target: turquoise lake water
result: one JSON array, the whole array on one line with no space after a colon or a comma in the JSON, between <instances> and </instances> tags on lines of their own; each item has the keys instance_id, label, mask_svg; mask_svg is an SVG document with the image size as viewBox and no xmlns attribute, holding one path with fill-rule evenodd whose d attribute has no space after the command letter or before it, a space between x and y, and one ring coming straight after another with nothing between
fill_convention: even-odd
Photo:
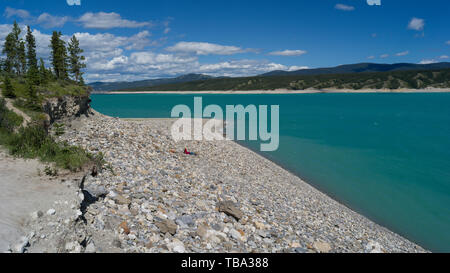
<instances>
[{"instance_id":1,"label":"turquoise lake water","mask_svg":"<svg viewBox=\"0 0 450 273\"><path fill-rule=\"evenodd\" d=\"M91 95L93 108L106 115L128 118L169 117L173 105L184 104L193 107L194 96L202 96L204 106L210 104L227 105L280 105L280 145L277 151L262 154L296 174L312 185L365 216L432 251L441 252L450 252L450 93L437 93L431 94L411 93L407 94L256 94L239 95L233 94L222 95L216 94L121 94L111 95L95 94ZM245 142L247 146L259 152L259 142Z\"/></svg>"}]
</instances>

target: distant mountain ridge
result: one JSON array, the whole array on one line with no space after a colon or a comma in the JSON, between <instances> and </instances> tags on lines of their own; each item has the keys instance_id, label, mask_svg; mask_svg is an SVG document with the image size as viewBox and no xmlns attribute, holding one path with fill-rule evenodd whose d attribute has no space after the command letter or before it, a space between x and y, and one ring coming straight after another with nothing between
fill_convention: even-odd
<instances>
[{"instance_id":1,"label":"distant mountain ridge","mask_svg":"<svg viewBox=\"0 0 450 273\"><path fill-rule=\"evenodd\" d=\"M442 63L422 64L402 63L390 64L362 63L343 65L327 68L304 69L293 71L284 71L278 70L259 75L253 77L286 76L311 76L326 75L351 74L377 72L388 72L411 71L415 70L420 71L450 69L450 62L440 62ZM88 84L96 91L140 90L144 91L149 90L154 90L154 87L161 86L167 87L167 85L201 81L234 79L235 78L219 77L215 77L202 74L196 74L192 73L172 78L166 78L146 80L130 82L95 82Z\"/></svg>"},{"instance_id":2,"label":"distant mountain ridge","mask_svg":"<svg viewBox=\"0 0 450 273\"><path fill-rule=\"evenodd\" d=\"M217 78L205 80L167 84L150 87L146 87L124 90L122 91L187 91L236 90L244 91L249 90L305 90L310 89L314 90L337 89L357 90L366 89L388 89L392 90L399 89L418 89L435 88L446 89L450 88L450 68L445 69L423 70L390 71L384 72L349 73L333 74L305 75L285 75L244 77L236 78Z\"/></svg>"},{"instance_id":3,"label":"distant mountain ridge","mask_svg":"<svg viewBox=\"0 0 450 273\"><path fill-rule=\"evenodd\" d=\"M136 88L149 87L166 84L179 83L194 81L211 79L215 77L201 74L188 74L177 77L173 78L166 78L146 80L137 81L129 82L95 82L87 84L92 87L94 91L112 91L124 89L131 89Z\"/></svg>"},{"instance_id":4,"label":"distant mountain ridge","mask_svg":"<svg viewBox=\"0 0 450 273\"><path fill-rule=\"evenodd\" d=\"M259 76L279 76L302 75L312 75L335 74L357 73L370 72L386 72L397 71L420 70L428 70L445 69L450 68L450 62L440 62L442 63L422 64L402 63L390 64L362 63L343 65L327 68L305 69L298 70L294 71L284 71L280 70L268 72Z\"/></svg>"}]
</instances>

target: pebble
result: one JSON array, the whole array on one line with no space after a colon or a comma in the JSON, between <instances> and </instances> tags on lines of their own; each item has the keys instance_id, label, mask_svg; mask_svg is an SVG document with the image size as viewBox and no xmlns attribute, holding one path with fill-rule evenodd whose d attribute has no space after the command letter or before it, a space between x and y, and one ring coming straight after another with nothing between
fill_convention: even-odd
<instances>
[{"instance_id":1,"label":"pebble","mask_svg":"<svg viewBox=\"0 0 450 273\"><path fill-rule=\"evenodd\" d=\"M169 233L172 235L174 235L177 231L178 226L177 225L174 221L167 219L166 219L156 222L156 225L159 229L161 233Z\"/></svg>"},{"instance_id":2,"label":"pebble","mask_svg":"<svg viewBox=\"0 0 450 273\"><path fill-rule=\"evenodd\" d=\"M233 217L237 220L239 221L243 216L243 214L242 212L237 206L234 202L230 201L222 201L217 204L217 207L219 212L223 212L228 215Z\"/></svg>"},{"instance_id":3,"label":"pebble","mask_svg":"<svg viewBox=\"0 0 450 273\"><path fill-rule=\"evenodd\" d=\"M320 241L318 241L314 243L313 246L318 252L323 253L329 253L331 251L331 247L328 243Z\"/></svg>"},{"instance_id":4,"label":"pebble","mask_svg":"<svg viewBox=\"0 0 450 273\"><path fill-rule=\"evenodd\" d=\"M43 216L43 212L41 211L36 211L34 212L33 212L31 216L33 220L36 220L42 217Z\"/></svg>"},{"instance_id":5,"label":"pebble","mask_svg":"<svg viewBox=\"0 0 450 273\"><path fill-rule=\"evenodd\" d=\"M50 209L47 211L47 215L55 215L56 211L55 209Z\"/></svg>"},{"instance_id":6,"label":"pebble","mask_svg":"<svg viewBox=\"0 0 450 273\"><path fill-rule=\"evenodd\" d=\"M92 243L90 243L86 246L85 253L94 253L96 252L96 248L94 243L90 242Z\"/></svg>"}]
</instances>

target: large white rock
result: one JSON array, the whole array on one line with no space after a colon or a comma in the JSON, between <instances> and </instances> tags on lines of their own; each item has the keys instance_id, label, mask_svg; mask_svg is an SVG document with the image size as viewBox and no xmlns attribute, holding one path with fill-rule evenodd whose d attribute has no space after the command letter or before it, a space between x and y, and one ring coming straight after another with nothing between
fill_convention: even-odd
<instances>
[{"instance_id":1,"label":"large white rock","mask_svg":"<svg viewBox=\"0 0 450 273\"><path fill-rule=\"evenodd\" d=\"M365 247L365 251L368 253L383 253L382 249L382 245L375 241L372 240L371 239Z\"/></svg>"},{"instance_id":2,"label":"large white rock","mask_svg":"<svg viewBox=\"0 0 450 273\"><path fill-rule=\"evenodd\" d=\"M47 211L47 215L55 215L56 211L55 209L50 209Z\"/></svg>"}]
</instances>

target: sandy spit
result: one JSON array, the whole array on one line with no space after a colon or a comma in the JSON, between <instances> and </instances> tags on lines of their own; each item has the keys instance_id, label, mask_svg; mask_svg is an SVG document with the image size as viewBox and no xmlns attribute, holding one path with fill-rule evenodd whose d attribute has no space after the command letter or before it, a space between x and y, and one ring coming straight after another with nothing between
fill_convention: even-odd
<instances>
[{"instance_id":1,"label":"sandy spit","mask_svg":"<svg viewBox=\"0 0 450 273\"><path fill-rule=\"evenodd\" d=\"M428 88L424 89L397 89L393 90L387 89L366 89L362 90L342 89L323 89L319 90L315 89L299 90L275 89L277 90L252 90L246 91L242 90L224 91L213 90L209 91L139 91L133 92L123 91L101 92L92 92L95 94L301 94L324 93L443 93L450 92L450 88Z\"/></svg>"}]
</instances>

